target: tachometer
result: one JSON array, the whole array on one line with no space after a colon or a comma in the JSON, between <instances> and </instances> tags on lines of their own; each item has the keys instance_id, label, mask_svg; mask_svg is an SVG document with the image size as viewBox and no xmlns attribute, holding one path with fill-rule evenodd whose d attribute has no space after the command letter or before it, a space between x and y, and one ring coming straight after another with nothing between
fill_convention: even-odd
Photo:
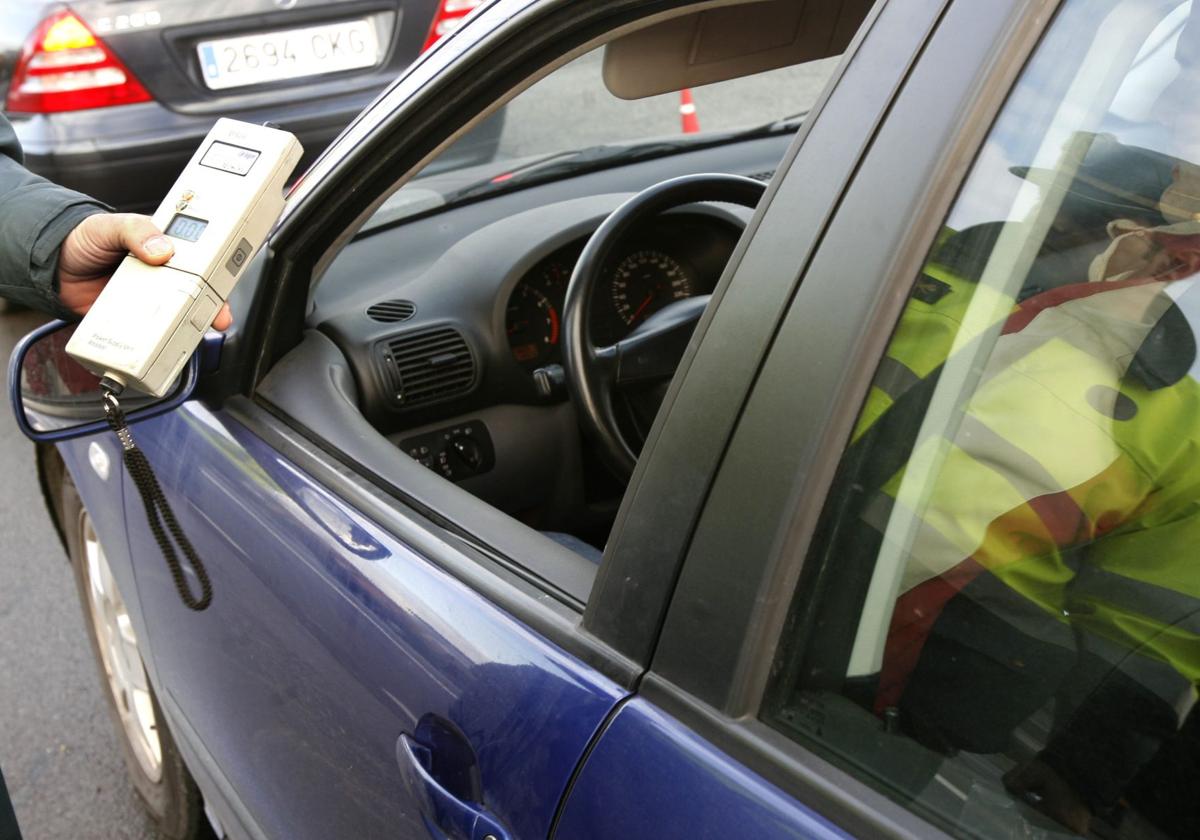
<instances>
[{"instance_id":1,"label":"tachometer","mask_svg":"<svg viewBox=\"0 0 1200 840\"><path fill-rule=\"evenodd\" d=\"M672 302L689 297L693 294L693 283L689 274L677 260L660 251L654 250L641 250L631 254L620 262L615 271L610 285L612 302L619 317L629 328L639 324L652 314Z\"/></svg>"},{"instance_id":2,"label":"tachometer","mask_svg":"<svg viewBox=\"0 0 1200 840\"><path fill-rule=\"evenodd\" d=\"M530 370L558 360L559 309L566 289L566 272L559 265L552 263L520 283L512 292L504 319L505 329L508 333L512 357Z\"/></svg>"}]
</instances>

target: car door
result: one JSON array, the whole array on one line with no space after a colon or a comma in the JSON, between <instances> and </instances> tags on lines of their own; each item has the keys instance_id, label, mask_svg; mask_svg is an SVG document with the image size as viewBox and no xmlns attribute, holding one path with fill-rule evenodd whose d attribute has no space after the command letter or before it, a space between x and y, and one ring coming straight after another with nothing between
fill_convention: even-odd
<instances>
[{"instance_id":1,"label":"car door","mask_svg":"<svg viewBox=\"0 0 1200 840\"><path fill-rule=\"evenodd\" d=\"M139 440L214 582L213 605L200 614L182 609L166 565L147 561L136 565L137 588L157 670L161 703L181 741L194 750L188 758L234 793L235 817L248 834L297 838L419 836L436 815L420 811L422 772L402 735L434 748L432 772L465 801L518 836L545 835L567 779L594 732L624 692L620 686L560 649L428 560L429 552L452 550L447 537L410 519L403 539L338 498L279 451L283 442L268 444L225 411L212 412L192 402L174 413L139 425ZM127 517L133 557L156 558L158 550L137 509ZM456 776L481 781L456 788L451 782Z\"/></svg>"},{"instance_id":2,"label":"car door","mask_svg":"<svg viewBox=\"0 0 1200 840\"><path fill-rule=\"evenodd\" d=\"M1155 462L1144 454L1157 444L1136 423L1167 403L1182 413L1177 425L1155 422L1175 446L1195 428L1195 408L1173 396L1194 387L1192 330L1170 341L1173 376L1154 380L1131 360L1165 344L1160 323L1189 316L1190 263L1165 272L1133 259L1114 275L1120 235L1168 236L1194 139L1180 87L1191 81L1191 4L1065 3L953 4L904 84L811 260L738 423L691 541L648 675L590 751L559 822L560 835L629 833L629 819L603 804L620 800L641 819L672 820L674 836L745 831L772 838L843 830L859 836L930 837L1193 836L1195 734L1195 572L1186 512L1158 521L1145 514L1165 508L1193 456ZM761 223L760 235L795 218L796 209L778 199ZM797 252L763 236L774 258L796 266ZM1147 283L1165 294L1147 311ZM1151 473L1145 490L1126 460ZM1108 492L1136 497L1124 510ZM1066 523L1098 522L1103 525L1074 532Z\"/></svg>"},{"instance_id":3,"label":"car door","mask_svg":"<svg viewBox=\"0 0 1200 840\"><path fill-rule=\"evenodd\" d=\"M198 615L181 609L168 570L153 562L137 563L137 590L164 711L200 786L234 835L305 837L418 836L422 834L539 836L550 835L559 805L587 745L635 684L652 649L678 558L666 541L618 540L600 574L608 584L591 593L549 588L468 538L471 522L455 523L396 497L361 463L352 468L308 438L296 418L280 418L263 401L233 397L209 404L199 401L139 425L138 437L214 581L213 605ZM822 186L807 189L815 235L941 3L922 3L920 15L889 19L903 36L890 51L868 54L852 91L813 153L822 157ZM288 332L287 317L295 307L284 273L274 305L250 302L245 330L232 336L213 387L256 363L271 364L267 343ZM729 418L694 431L706 440L688 450L712 469L746 382L730 378L729 393L708 403ZM317 236L296 235L304 223L292 218L273 241L272 267L295 265ZM676 497L661 526L678 536L694 521L703 481ZM594 30L579 4L543 4L574 27L555 47L554 56ZM126 516L132 556L155 558L157 550L135 503ZM742 364L754 366L774 323L760 319L744 337ZM530 71L521 54L494 48L487 54L501 72ZM653 508L640 506L633 491L625 519L649 524ZM310 178L353 165L330 154ZM786 282L760 285L754 294L787 295ZM548 35L526 18L523 43ZM334 199L308 209L319 221ZM596 624L582 626L584 598Z\"/></svg>"}]
</instances>

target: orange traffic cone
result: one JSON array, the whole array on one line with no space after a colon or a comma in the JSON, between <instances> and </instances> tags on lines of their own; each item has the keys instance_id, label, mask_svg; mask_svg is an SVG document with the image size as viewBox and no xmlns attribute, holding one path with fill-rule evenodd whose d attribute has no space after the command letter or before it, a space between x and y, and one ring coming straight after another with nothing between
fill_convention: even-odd
<instances>
[{"instance_id":1,"label":"orange traffic cone","mask_svg":"<svg viewBox=\"0 0 1200 840\"><path fill-rule=\"evenodd\" d=\"M681 123L682 133L696 133L700 131L696 110L690 89L685 88L680 91L680 105L679 109L681 117Z\"/></svg>"}]
</instances>

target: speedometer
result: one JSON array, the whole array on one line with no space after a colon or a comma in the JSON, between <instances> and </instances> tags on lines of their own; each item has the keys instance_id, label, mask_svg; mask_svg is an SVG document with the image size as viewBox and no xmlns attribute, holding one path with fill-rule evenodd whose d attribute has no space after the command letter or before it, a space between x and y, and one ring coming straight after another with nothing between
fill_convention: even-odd
<instances>
[{"instance_id":1,"label":"speedometer","mask_svg":"<svg viewBox=\"0 0 1200 840\"><path fill-rule=\"evenodd\" d=\"M672 302L692 296L693 292L692 278L679 262L665 253L655 250L641 250L631 254L621 261L615 270L610 286L613 305L619 317L629 328L639 324L652 314Z\"/></svg>"}]
</instances>

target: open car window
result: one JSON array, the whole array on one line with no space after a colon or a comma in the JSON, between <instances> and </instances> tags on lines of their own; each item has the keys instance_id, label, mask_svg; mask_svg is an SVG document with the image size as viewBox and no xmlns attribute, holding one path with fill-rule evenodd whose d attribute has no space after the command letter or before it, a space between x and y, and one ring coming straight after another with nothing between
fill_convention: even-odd
<instances>
[{"instance_id":1,"label":"open car window","mask_svg":"<svg viewBox=\"0 0 1200 840\"><path fill-rule=\"evenodd\" d=\"M815 39L817 58L686 90L626 100L608 92L603 45L558 66L502 105L403 184L378 184L378 210L332 260L313 291L303 343L263 381L259 395L301 421L309 431L393 487L401 498L438 514L483 551L575 606L585 603L629 478L612 473L582 422L562 369L567 284L589 238L609 214L642 189L684 174L726 173L749 178L756 191L769 180L840 61L828 45L847 43L868 10L867 2L821 5L827 24L841 29ZM753 201L738 205L692 202L647 219L624 237L598 273L586 330L596 346L622 342L665 308L692 300L696 320L716 286L752 212ZM668 368L659 383L637 395L640 404L619 405L617 422L632 440L644 440L675 368ZM318 365L334 365L326 398L315 401L298 373Z\"/></svg>"}]
</instances>

